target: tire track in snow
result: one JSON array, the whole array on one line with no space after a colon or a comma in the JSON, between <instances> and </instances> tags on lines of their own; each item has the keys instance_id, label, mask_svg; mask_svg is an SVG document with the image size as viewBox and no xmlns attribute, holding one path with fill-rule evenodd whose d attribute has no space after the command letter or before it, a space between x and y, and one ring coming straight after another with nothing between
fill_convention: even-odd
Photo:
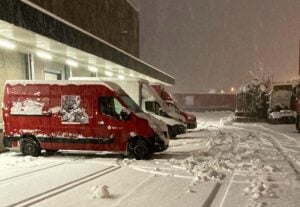
<instances>
[{"instance_id":1,"label":"tire track in snow","mask_svg":"<svg viewBox=\"0 0 300 207\"><path fill-rule=\"evenodd\" d=\"M57 164L49 166L42 168L41 168L31 171L21 174L14 176L13 176L6 178L0 179L0 186L3 182L4 183L8 181L14 180L15 179L20 178L27 175L31 175L41 171L57 167L58 166L60 166L65 164L67 163L61 163Z\"/></svg>"},{"instance_id":2,"label":"tire track in snow","mask_svg":"<svg viewBox=\"0 0 300 207\"><path fill-rule=\"evenodd\" d=\"M269 142L273 144L273 145L281 154L288 163L294 172L297 180L300 180L300 171L297 166L291 158L286 154L284 149L285 147L281 145L279 141L278 141L274 135L270 134L260 131L259 133L266 138ZM257 130L247 129L240 127L233 127L231 128L235 128L246 131L257 132ZM270 132L276 133L280 135L282 134L280 133L278 133L273 130L267 130ZM260 127L263 129L266 127Z\"/></svg>"},{"instance_id":3,"label":"tire track in snow","mask_svg":"<svg viewBox=\"0 0 300 207\"><path fill-rule=\"evenodd\" d=\"M80 158L78 158L76 159L71 160L68 162L64 162L57 164L56 164L42 168L41 168L31 171L21 174L13 176L6 178L0 179L0 185L5 182L20 178L24 176L31 175L33 175L39 172L53 168L63 165L70 163L72 163L74 161L80 160Z\"/></svg>"},{"instance_id":4,"label":"tire track in snow","mask_svg":"<svg viewBox=\"0 0 300 207\"><path fill-rule=\"evenodd\" d=\"M229 182L228 182L227 186L225 185L224 187L226 188L224 194L222 196L221 200L219 204L219 207L223 207L225 201L227 197L229 191L234 181L234 177L236 176L236 173L233 173L230 178ZM231 131L230 133L233 140L233 151L236 152L237 152L240 146L241 140L242 135L241 135L239 130L239 133L234 134L233 135ZM219 186L218 186L214 196L210 201L205 207L209 207L214 203L216 198L220 197L222 195L217 195L220 191L221 188L224 183L220 183ZM234 140L237 139L238 139L238 141ZM234 135L236 136L233 136Z\"/></svg>"},{"instance_id":5,"label":"tire track in snow","mask_svg":"<svg viewBox=\"0 0 300 207\"><path fill-rule=\"evenodd\" d=\"M116 207L120 205L122 201L123 201L129 197L129 196L133 194L141 187L146 183L153 177L149 176L148 176L137 185L128 192L120 199L113 205L112 206L112 207Z\"/></svg>"},{"instance_id":6,"label":"tire track in snow","mask_svg":"<svg viewBox=\"0 0 300 207\"><path fill-rule=\"evenodd\" d=\"M80 185L82 185L100 177L110 173L117 170L121 168L120 166L110 166L108 167L90 174L74 180L69 182L53 188L38 194L25 199L9 205L8 207L26 207L35 204L62 193L72 189Z\"/></svg>"}]
</instances>

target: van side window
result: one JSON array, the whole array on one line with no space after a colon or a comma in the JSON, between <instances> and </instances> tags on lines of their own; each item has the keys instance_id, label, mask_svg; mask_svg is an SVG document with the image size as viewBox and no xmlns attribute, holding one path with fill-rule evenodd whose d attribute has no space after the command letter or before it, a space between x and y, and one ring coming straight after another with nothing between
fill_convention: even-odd
<instances>
[{"instance_id":1,"label":"van side window","mask_svg":"<svg viewBox=\"0 0 300 207\"><path fill-rule=\"evenodd\" d=\"M176 106L170 103L166 104L168 105L168 108L172 111L170 112L174 112L180 114L180 111L175 107Z\"/></svg>"},{"instance_id":2,"label":"van side window","mask_svg":"<svg viewBox=\"0 0 300 207\"><path fill-rule=\"evenodd\" d=\"M150 101L146 101L148 102L145 102L145 107L146 111L152 112L155 113L155 107L154 102Z\"/></svg>"},{"instance_id":3,"label":"van side window","mask_svg":"<svg viewBox=\"0 0 300 207\"><path fill-rule=\"evenodd\" d=\"M115 118L120 119L120 115L122 110L122 106L118 100L113 97L100 97L99 100L99 110L102 114L110 116Z\"/></svg>"},{"instance_id":4,"label":"van side window","mask_svg":"<svg viewBox=\"0 0 300 207\"><path fill-rule=\"evenodd\" d=\"M160 114L160 110L159 112L160 107L158 103L154 101L146 101L145 103L145 107L146 111L152 112L158 115Z\"/></svg>"}]
</instances>

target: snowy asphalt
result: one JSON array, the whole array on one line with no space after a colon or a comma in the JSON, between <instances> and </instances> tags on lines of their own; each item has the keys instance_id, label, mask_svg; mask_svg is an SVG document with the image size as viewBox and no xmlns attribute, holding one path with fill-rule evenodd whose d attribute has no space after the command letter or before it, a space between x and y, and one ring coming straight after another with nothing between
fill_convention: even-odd
<instances>
[{"instance_id":1,"label":"snowy asphalt","mask_svg":"<svg viewBox=\"0 0 300 207\"><path fill-rule=\"evenodd\" d=\"M37 158L21 156L19 153L7 152L0 154L0 200L1 206L101 206L126 207L143 206L148 207L201 206L236 207L273 206L277 207L288 206L297 207L300 201L300 135L296 131L294 125L271 125L264 123L233 123L229 112L213 112L209 113L197 113L198 123L197 129L191 131L172 140L167 151L154 155L152 160L129 160L116 153L106 153L63 151L51 156L42 156ZM104 189L104 185L109 187Z\"/></svg>"}]
</instances>

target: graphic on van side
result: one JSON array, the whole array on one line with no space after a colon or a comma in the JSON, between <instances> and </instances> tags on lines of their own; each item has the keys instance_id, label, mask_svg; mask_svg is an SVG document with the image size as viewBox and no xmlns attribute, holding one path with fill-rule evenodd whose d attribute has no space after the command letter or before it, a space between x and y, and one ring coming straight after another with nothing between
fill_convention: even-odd
<instances>
[{"instance_id":1,"label":"graphic on van side","mask_svg":"<svg viewBox=\"0 0 300 207\"><path fill-rule=\"evenodd\" d=\"M61 108L60 112L62 123L67 124L75 124L73 123L80 124L85 124L89 123L88 116L88 115L86 112L85 108L81 107L81 101L80 96L72 95L63 95L65 96L61 96Z\"/></svg>"},{"instance_id":2,"label":"graphic on van side","mask_svg":"<svg viewBox=\"0 0 300 207\"><path fill-rule=\"evenodd\" d=\"M43 108L46 102L50 102L49 101L48 99L44 100L38 99L40 100L26 99L22 101L14 101L12 104L10 115L43 115Z\"/></svg>"}]
</instances>

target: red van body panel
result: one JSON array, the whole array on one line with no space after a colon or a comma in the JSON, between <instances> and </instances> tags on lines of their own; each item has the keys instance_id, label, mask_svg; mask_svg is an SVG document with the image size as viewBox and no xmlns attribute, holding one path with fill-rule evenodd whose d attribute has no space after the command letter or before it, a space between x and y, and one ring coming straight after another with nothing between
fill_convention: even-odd
<instances>
[{"instance_id":1,"label":"red van body panel","mask_svg":"<svg viewBox=\"0 0 300 207\"><path fill-rule=\"evenodd\" d=\"M154 130L149 126L148 121L131 113L129 121L120 120L102 113L98 102L100 97L115 97L125 108L126 105L119 96L118 92L104 84L70 84L66 85L62 84L36 84L32 83L24 84L13 84L7 83L5 87L3 110L4 128L4 137L9 140L12 148L19 147L20 138L24 136L32 136L38 139L41 149L50 150L55 150L59 149L72 150L119 151L126 151L128 139L133 136L138 136L147 139L153 138L155 134ZM71 112L62 112L69 107Z\"/></svg>"}]
</instances>

